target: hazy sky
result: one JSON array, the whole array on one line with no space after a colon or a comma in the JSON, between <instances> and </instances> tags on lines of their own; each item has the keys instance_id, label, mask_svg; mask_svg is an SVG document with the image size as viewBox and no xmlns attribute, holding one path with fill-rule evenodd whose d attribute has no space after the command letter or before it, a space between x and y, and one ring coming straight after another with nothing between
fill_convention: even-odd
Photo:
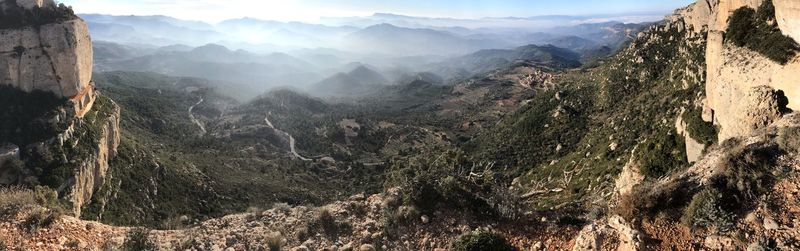
<instances>
[{"instance_id":1,"label":"hazy sky","mask_svg":"<svg viewBox=\"0 0 800 251\"><path fill-rule=\"evenodd\" d=\"M61 0L65 4L73 6L78 13L95 13L121 15L166 15L184 19L214 22L232 18L251 17L262 19L286 21L312 21L324 16L364 16L380 12L420 16L466 18L515 16L522 17L541 15L580 15L640 13L665 14L676 8L690 4L693 0L469 0L296 0Z\"/></svg>"}]
</instances>

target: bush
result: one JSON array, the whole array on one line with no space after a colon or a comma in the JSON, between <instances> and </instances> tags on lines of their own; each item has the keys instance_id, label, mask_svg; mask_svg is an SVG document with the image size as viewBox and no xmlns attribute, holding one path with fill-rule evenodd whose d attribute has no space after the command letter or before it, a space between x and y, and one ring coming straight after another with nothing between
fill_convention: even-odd
<instances>
[{"instance_id":1,"label":"bush","mask_svg":"<svg viewBox=\"0 0 800 251\"><path fill-rule=\"evenodd\" d=\"M782 150L793 153L797 153L800 152L800 128L796 127L792 127L788 128L781 128L778 135L777 142Z\"/></svg>"},{"instance_id":2,"label":"bush","mask_svg":"<svg viewBox=\"0 0 800 251\"><path fill-rule=\"evenodd\" d=\"M277 232L274 232L269 234L266 238L267 245L270 251L278 251L282 250L282 249L285 244L284 239L281 233Z\"/></svg>"},{"instance_id":3,"label":"bush","mask_svg":"<svg viewBox=\"0 0 800 251\"><path fill-rule=\"evenodd\" d=\"M276 212L281 212L286 213L290 212L291 208L291 206L287 203L274 203L272 208L276 210Z\"/></svg>"},{"instance_id":4,"label":"bush","mask_svg":"<svg viewBox=\"0 0 800 251\"><path fill-rule=\"evenodd\" d=\"M715 188L707 188L695 195L688 207L684 210L684 214L681 219L682 223L689 227L712 228L718 232L726 232L732 229L735 223L734 219L735 217L733 213L726 210L724 206L725 196L723 193Z\"/></svg>"},{"instance_id":5,"label":"bush","mask_svg":"<svg viewBox=\"0 0 800 251\"><path fill-rule=\"evenodd\" d=\"M12 216L17 213L24 208L36 205L36 198L33 192L29 190L16 187L11 187L7 188L0 188L0 217L7 217Z\"/></svg>"},{"instance_id":6,"label":"bush","mask_svg":"<svg viewBox=\"0 0 800 251\"><path fill-rule=\"evenodd\" d=\"M775 20L775 13L774 6L771 0L765 0L757 11L745 6L736 10L730 18L729 25L725 36L726 40L740 47L746 47L761 54L778 63L785 64L796 55L800 47L792 38L782 34Z\"/></svg>"},{"instance_id":7,"label":"bush","mask_svg":"<svg viewBox=\"0 0 800 251\"><path fill-rule=\"evenodd\" d=\"M503 237L498 234L481 230L478 230L469 232L462 235L451 244L451 250L456 251L513 251L517 249L510 245Z\"/></svg>"},{"instance_id":8,"label":"bush","mask_svg":"<svg viewBox=\"0 0 800 251\"><path fill-rule=\"evenodd\" d=\"M22 227L29 232L35 232L40 229L50 227L54 223L61 217L61 213L56 210L47 209L43 208L37 208L31 211L22 223Z\"/></svg>"},{"instance_id":9,"label":"bush","mask_svg":"<svg viewBox=\"0 0 800 251\"><path fill-rule=\"evenodd\" d=\"M699 108L693 106L684 113L682 117L683 120L686 124L686 130L689 134L690 137L707 146L716 143L717 139L717 129L712 122L707 122L702 119L702 110Z\"/></svg>"},{"instance_id":10,"label":"bush","mask_svg":"<svg viewBox=\"0 0 800 251\"><path fill-rule=\"evenodd\" d=\"M331 212L327 209L322 208L318 213L316 217L309 225L309 234L314 233L321 233L318 231L322 230L322 233L326 234L330 239L336 239L341 234L351 228L348 224L338 222Z\"/></svg>"},{"instance_id":11,"label":"bush","mask_svg":"<svg viewBox=\"0 0 800 251\"><path fill-rule=\"evenodd\" d=\"M2 11L0 11L0 29L18 28L30 25L40 25L62 21L73 19L77 18L72 9L60 3L58 6L39 8L41 7L35 7L32 9L24 9L21 7L14 5L6 5Z\"/></svg>"},{"instance_id":12,"label":"bush","mask_svg":"<svg viewBox=\"0 0 800 251\"><path fill-rule=\"evenodd\" d=\"M643 217L651 217L662 212L670 212L669 209L680 208L688 202L685 196L689 189L684 184L675 182L660 186L656 186L646 183L635 186L631 192L621 197L619 202L613 211L631 223Z\"/></svg>"},{"instance_id":13,"label":"bush","mask_svg":"<svg viewBox=\"0 0 800 251\"><path fill-rule=\"evenodd\" d=\"M685 149L685 143L683 138L678 136L674 129L667 132L659 132L655 138L648 141L643 149L642 153L641 170L643 175L650 178L659 178L667 174L671 171L681 167L687 164Z\"/></svg>"},{"instance_id":14,"label":"bush","mask_svg":"<svg viewBox=\"0 0 800 251\"><path fill-rule=\"evenodd\" d=\"M129 232L127 237L124 243L123 242L122 250L131 251L147 251L156 250L156 244L151 240L149 238L150 231L144 228L135 228Z\"/></svg>"}]
</instances>

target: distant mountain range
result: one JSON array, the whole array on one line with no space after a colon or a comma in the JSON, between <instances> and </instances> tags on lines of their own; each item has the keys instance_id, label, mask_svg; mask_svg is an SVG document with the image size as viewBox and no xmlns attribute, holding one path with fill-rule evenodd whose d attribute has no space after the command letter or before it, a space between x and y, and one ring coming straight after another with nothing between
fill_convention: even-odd
<instances>
[{"instance_id":1,"label":"distant mountain range","mask_svg":"<svg viewBox=\"0 0 800 251\"><path fill-rule=\"evenodd\" d=\"M467 72L471 74L478 74L487 72L496 69L506 67L516 62L524 61L529 62L533 62L555 68L572 68L581 66L581 55L571 50L557 47L552 45L539 46L535 45L529 45L511 49L493 49L483 50L470 54L450 59L450 60L431 66L436 71L443 75L452 75L458 72Z\"/></svg>"},{"instance_id":2,"label":"distant mountain range","mask_svg":"<svg viewBox=\"0 0 800 251\"><path fill-rule=\"evenodd\" d=\"M530 44L544 45L549 44L574 50L603 46L616 47L645 25L616 22L591 23L592 17L568 16L547 16L523 18L508 17L504 18L462 19L417 17L380 13L368 17L336 18L323 18L316 24L297 22L283 22L245 18L228 20L215 24L182 20L164 16L117 16L93 14L80 15L89 23L91 34L95 40L132 45L146 45L158 47L180 44L198 46L213 43L236 49L245 49L256 52L287 51L308 48L333 48L339 50L366 54L413 55L463 55L483 49L507 49ZM586 39L577 44L575 38ZM619 17L621 21L627 18Z\"/></svg>"},{"instance_id":3,"label":"distant mountain range","mask_svg":"<svg viewBox=\"0 0 800 251\"><path fill-rule=\"evenodd\" d=\"M363 95L377 90L390 82L381 74L367 67L362 65L346 73L338 73L315 84L308 89L309 92L318 96L327 97L342 97Z\"/></svg>"},{"instance_id":4,"label":"distant mountain range","mask_svg":"<svg viewBox=\"0 0 800 251\"><path fill-rule=\"evenodd\" d=\"M175 46L152 49L134 48L104 43L100 43L96 48L101 48L95 56L99 65L98 69L104 71L126 71L153 72L175 76L187 76L205 78L233 85L237 88L222 88L221 92L227 95L242 99L248 99L259 95L265 90L280 86L304 86L322 79L315 66L307 62L284 53L256 54L241 50L233 51L223 46L211 44L188 50L166 50Z\"/></svg>"}]
</instances>

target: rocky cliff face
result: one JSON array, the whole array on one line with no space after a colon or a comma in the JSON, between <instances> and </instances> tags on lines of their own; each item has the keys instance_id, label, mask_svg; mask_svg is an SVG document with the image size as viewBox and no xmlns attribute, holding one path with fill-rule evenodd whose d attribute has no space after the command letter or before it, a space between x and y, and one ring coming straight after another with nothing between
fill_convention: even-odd
<instances>
[{"instance_id":1,"label":"rocky cliff face","mask_svg":"<svg viewBox=\"0 0 800 251\"><path fill-rule=\"evenodd\" d=\"M116 156L118 147L120 142L120 108L114 104L110 112L106 118L99 118L94 123L98 126L99 132L96 145L90 149L90 153L77 167L74 171L74 177L65 185L69 185L71 191L68 197L72 202L74 215L80 216L82 207L90 202L95 192L99 190L106 182L109 171L109 161Z\"/></svg>"},{"instance_id":2,"label":"rocky cliff face","mask_svg":"<svg viewBox=\"0 0 800 251\"><path fill-rule=\"evenodd\" d=\"M797 57L783 66L757 53L744 48L740 48L724 41L724 33L728 26L729 18L734 11L742 7L750 7L756 9L762 4L764 0L701 0L686 8L678 10L672 20L683 19L692 30L699 35L707 33L708 41L706 52L707 75L705 113L711 115L706 117L720 127L719 137L720 141L739 136L748 135L758 128L762 128L779 117L777 95L780 90L789 100L788 107L795 110L800 109L800 89L797 85L800 80L800 61ZM775 7L777 21L782 33L796 39L800 38L800 2L793 0L773 0Z\"/></svg>"},{"instance_id":3,"label":"rocky cliff face","mask_svg":"<svg viewBox=\"0 0 800 251\"><path fill-rule=\"evenodd\" d=\"M120 140L120 109L114 102L95 93L91 81L93 60L92 43L86 23L75 15L70 8L63 5L56 5L53 0L0 0L0 85L8 85L26 92L41 91L53 93L58 97L70 100L67 106L60 114L48 119L65 123L66 128L49 140L24 147L40 153L52 153L60 157L52 168L64 168L56 172L54 179L61 182L51 182L50 186L58 186L59 193L72 202L75 216L80 216L82 207L90 201L93 195L105 182L109 167L109 159L114 157Z\"/></svg>"},{"instance_id":4,"label":"rocky cliff face","mask_svg":"<svg viewBox=\"0 0 800 251\"><path fill-rule=\"evenodd\" d=\"M91 91L92 59L93 55L91 39L89 35L87 24L77 17L55 19L51 22L46 21L34 22L22 22L15 26L4 26L0 31L0 84L9 85L28 92L38 90L54 93L57 96L71 99L76 106L76 115L81 116L90 108L93 95ZM54 6L53 1L33 0L3 0L0 4L1 9L6 15L13 10L17 13L25 13L34 8L43 12L52 12L65 11ZM66 14L61 16L70 16Z\"/></svg>"},{"instance_id":5,"label":"rocky cliff face","mask_svg":"<svg viewBox=\"0 0 800 251\"><path fill-rule=\"evenodd\" d=\"M782 31L787 35L795 39L796 40L800 40L800 1L792 0L773 0L776 7L776 19Z\"/></svg>"}]
</instances>

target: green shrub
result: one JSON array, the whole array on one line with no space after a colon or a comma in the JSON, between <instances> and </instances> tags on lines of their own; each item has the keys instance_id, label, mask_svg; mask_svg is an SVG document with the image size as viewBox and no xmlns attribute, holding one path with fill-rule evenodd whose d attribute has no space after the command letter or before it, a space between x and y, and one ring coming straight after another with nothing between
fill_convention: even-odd
<instances>
[{"instance_id":1,"label":"green shrub","mask_svg":"<svg viewBox=\"0 0 800 251\"><path fill-rule=\"evenodd\" d=\"M642 151L641 170L643 175L650 178L658 178L667 174L671 171L686 165L687 163L685 151L685 143L683 138L678 136L674 129L670 131L657 133L655 138L648 141Z\"/></svg>"},{"instance_id":2,"label":"green shrub","mask_svg":"<svg viewBox=\"0 0 800 251\"><path fill-rule=\"evenodd\" d=\"M272 207L274 209L278 212L286 213L290 212L292 208L291 207L288 203L274 203Z\"/></svg>"},{"instance_id":3,"label":"green shrub","mask_svg":"<svg viewBox=\"0 0 800 251\"><path fill-rule=\"evenodd\" d=\"M712 228L719 232L727 232L735 225L735 215L727 210L724 205L725 195L720 191L715 188L707 188L693 196L694 197L688 207L684 210L684 214L681 219L682 223L689 227Z\"/></svg>"},{"instance_id":4,"label":"green shrub","mask_svg":"<svg viewBox=\"0 0 800 251\"><path fill-rule=\"evenodd\" d=\"M763 55L778 63L785 64L796 55L800 47L792 38L782 34L775 20L775 13L774 6L771 0L767 0L759 7L758 11L748 7L743 7L736 10L730 18L729 25L725 35L726 40L740 47L746 47Z\"/></svg>"},{"instance_id":5,"label":"green shrub","mask_svg":"<svg viewBox=\"0 0 800 251\"><path fill-rule=\"evenodd\" d=\"M49 227L57 221L61 217L61 213L56 210L47 209L43 208L37 208L30 211L28 215L21 224L23 228L29 232L35 232L40 229Z\"/></svg>"},{"instance_id":6,"label":"green shrub","mask_svg":"<svg viewBox=\"0 0 800 251\"><path fill-rule=\"evenodd\" d=\"M510 245L503 237L498 234L481 230L478 230L469 232L462 235L451 244L451 250L456 251L513 251L517 249Z\"/></svg>"},{"instance_id":7,"label":"green shrub","mask_svg":"<svg viewBox=\"0 0 800 251\"><path fill-rule=\"evenodd\" d=\"M156 246L154 242L149 238L150 231L144 228L135 228L129 232L125 241L122 246L122 250L131 251L147 251L156 250Z\"/></svg>"},{"instance_id":8,"label":"green shrub","mask_svg":"<svg viewBox=\"0 0 800 251\"><path fill-rule=\"evenodd\" d=\"M614 212L630 222L645 217L651 217L659 213L673 211L669 209L680 208L688 202L685 195L689 189L683 186L687 185L685 184L674 182L659 186L654 186L650 183L646 183L635 186L630 193L623 195L614 209Z\"/></svg>"},{"instance_id":9,"label":"green shrub","mask_svg":"<svg viewBox=\"0 0 800 251\"><path fill-rule=\"evenodd\" d=\"M309 233L322 233L328 236L331 240L337 239L339 235L344 233L351 229L351 227L348 223L338 222L329 209L324 208L320 209L316 217L309 225Z\"/></svg>"},{"instance_id":10,"label":"green shrub","mask_svg":"<svg viewBox=\"0 0 800 251\"><path fill-rule=\"evenodd\" d=\"M0 217L8 217L12 216L18 212L23 209L31 206L36 205L36 198L33 192L29 190L16 187L9 187L7 188L0 188Z\"/></svg>"},{"instance_id":11,"label":"green shrub","mask_svg":"<svg viewBox=\"0 0 800 251\"><path fill-rule=\"evenodd\" d=\"M692 106L682 116L683 121L686 123L686 131L689 133L690 137L707 146L716 143L717 139L717 130L712 122L707 122L702 119L702 109Z\"/></svg>"},{"instance_id":12,"label":"green shrub","mask_svg":"<svg viewBox=\"0 0 800 251\"><path fill-rule=\"evenodd\" d=\"M796 127L789 127L785 128L781 128L778 135L777 142L782 149L788 152L796 153L800 152L800 128Z\"/></svg>"}]
</instances>

